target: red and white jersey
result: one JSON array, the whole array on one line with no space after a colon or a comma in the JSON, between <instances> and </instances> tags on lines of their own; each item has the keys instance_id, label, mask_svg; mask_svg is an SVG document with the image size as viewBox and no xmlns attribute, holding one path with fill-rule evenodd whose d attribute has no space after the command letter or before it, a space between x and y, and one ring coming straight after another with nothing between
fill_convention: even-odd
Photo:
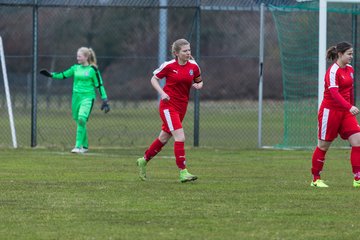
<instances>
[{"instance_id":1,"label":"red and white jersey","mask_svg":"<svg viewBox=\"0 0 360 240\"><path fill-rule=\"evenodd\" d=\"M344 110L344 107L335 100L332 96L330 92L330 88L338 88L339 93L345 100L351 104L353 104L354 98L353 100L353 95L354 71L352 65L347 65L341 69L337 63L333 63L328 69L325 76L324 96L322 104L325 108L337 110Z\"/></svg>"},{"instance_id":2,"label":"red and white jersey","mask_svg":"<svg viewBox=\"0 0 360 240\"><path fill-rule=\"evenodd\" d=\"M186 109L189 99L189 94L194 80L200 76L200 68L194 60L190 60L184 65L179 64L176 59L163 63L158 69L156 69L153 73L158 79L166 78L166 83L163 89L165 93L169 95L170 99L166 104L167 104L181 110L185 107Z\"/></svg>"}]
</instances>

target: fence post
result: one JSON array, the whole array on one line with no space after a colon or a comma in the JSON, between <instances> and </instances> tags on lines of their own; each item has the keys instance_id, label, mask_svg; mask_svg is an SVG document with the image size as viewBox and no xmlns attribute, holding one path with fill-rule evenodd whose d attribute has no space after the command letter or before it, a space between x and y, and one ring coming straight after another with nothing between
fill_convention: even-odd
<instances>
[{"instance_id":1,"label":"fence post","mask_svg":"<svg viewBox=\"0 0 360 240\"><path fill-rule=\"evenodd\" d=\"M167 7L168 3L168 0L159 0L160 7L159 12L159 32L158 53L158 66L159 66L166 61L167 57L167 17L168 11ZM163 88L165 84L165 78L160 80L160 84ZM159 98L159 104L160 102L160 95Z\"/></svg>"},{"instance_id":2,"label":"fence post","mask_svg":"<svg viewBox=\"0 0 360 240\"><path fill-rule=\"evenodd\" d=\"M200 111L200 91L195 89L194 94L194 146L197 147L199 146L199 131ZM200 26L201 22L201 6L199 0L198 2L198 6L196 14L196 59L199 63L200 61L200 37L201 31Z\"/></svg>"},{"instance_id":3,"label":"fence post","mask_svg":"<svg viewBox=\"0 0 360 240\"><path fill-rule=\"evenodd\" d=\"M33 11L33 64L32 85L32 99L31 120L31 147L36 147L37 143L37 71L38 49L38 7L37 0L34 0Z\"/></svg>"},{"instance_id":4,"label":"fence post","mask_svg":"<svg viewBox=\"0 0 360 240\"><path fill-rule=\"evenodd\" d=\"M357 37L358 25L357 23L358 19L357 14L352 13L352 44L356 50L357 46ZM357 56L358 54L354 50L352 65L354 69L353 79L356 79L357 65L356 67L357 60ZM354 81L354 104L356 104L357 88L357 81ZM355 3L353 6L353 10L358 10L357 6Z\"/></svg>"},{"instance_id":5,"label":"fence post","mask_svg":"<svg viewBox=\"0 0 360 240\"><path fill-rule=\"evenodd\" d=\"M261 148L262 146L262 113L263 93L263 72L264 52L264 3L261 3L260 8L260 30L259 51L259 82L258 103L258 147Z\"/></svg>"}]
</instances>

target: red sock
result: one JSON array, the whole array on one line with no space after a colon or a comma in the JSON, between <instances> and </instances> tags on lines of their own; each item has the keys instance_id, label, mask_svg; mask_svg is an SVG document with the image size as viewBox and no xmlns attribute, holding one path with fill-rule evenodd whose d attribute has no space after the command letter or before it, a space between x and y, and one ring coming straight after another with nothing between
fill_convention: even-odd
<instances>
[{"instance_id":1,"label":"red sock","mask_svg":"<svg viewBox=\"0 0 360 240\"><path fill-rule=\"evenodd\" d=\"M185 155L184 142L179 142L175 141L174 144L174 152L176 160L176 163L179 169L180 168L182 170L186 168L186 160Z\"/></svg>"},{"instance_id":2,"label":"red sock","mask_svg":"<svg viewBox=\"0 0 360 240\"><path fill-rule=\"evenodd\" d=\"M312 166L311 171L313 176L313 180L315 181L318 179L320 179L320 172L322 171L325 160L325 157L326 151L321 150L320 148L316 147L312 157Z\"/></svg>"},{"instance_id":3,"label":"red sock","mask_svg":"<svg viewBox=\"0 0 360 240\"><path fill-rule=\"evenodd\" d=\"M158 138L156 138L146 151L144 155L144 157L146 161L149 161L156 155L160 152L162 148L165 144L161 142Z\"/></svg>"},{"instance_id":4,"label":"red sock","mask_svg":"<svg viewBox=\"0 0 360 240\"><path fill-rule=\"evenodd\" d=\"M354 175L354 179L356 180L360 180L360 147L358 146L353 146L351 150L350 161L351 159L352 170Z\"/></svg>"}]
</instances>

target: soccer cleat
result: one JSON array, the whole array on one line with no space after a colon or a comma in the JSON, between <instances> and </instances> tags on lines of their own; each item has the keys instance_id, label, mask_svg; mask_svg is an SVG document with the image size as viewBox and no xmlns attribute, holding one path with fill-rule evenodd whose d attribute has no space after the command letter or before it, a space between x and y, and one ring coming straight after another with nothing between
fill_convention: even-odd
<instances>
[{"instance_id":1,"label":"soccer cleat","mask_svg":"<svg viewBox=\"0 0 360 240\"><path fill-rule=\"evenodd\" d=\"M89 151L88 148L82 147L81 150L82 153L87 153Z\"/></svg>"},{"instance_id":2,"label":"soccer cleat","mask_svg":"<svg viewBox=\"0 0 360 240\"><path fill-rule=\"evenodd\" d=\"M146 168L147 162L144 157L140 157L142 158L137 159L137 165L139 168L139 177L142 181L146 181Z\"/></svg>"},{"instance_id":3,"label":"soccer cleat","mask_svg":"<svg viewBox=\"0 0 360 240\"><path fill-rule=\"evenodd\" d=\"M312 181L310 186L314 187L325 188L329 187L328 185L323 182L323 180L319 179L318 178L315 182L313 181Z\"/></svg>"},{"instance_id":4,"label":"soccer cleat","mask_svg":"<svg viewBox=\"0 0 360 240\"><path fill-rule=\"evenodd\" d=\"M353 187L355 188L359 188L360 186L360 180L353 180Z\"/></svg>"},{"instance_id":5,"label":"soccer cleat","mask_svg":"<svg viewBox=\"0 0 360 240\"><path fill-rule=\"evenodd\" d=\"M76 147L72 149L71 152L72 153L83 153L82 150L82 148Z\"/></svg>"},{"instance_id":6,"label":"soccer cleat","mask_svg":"<svg viewBox=\"0 0 360 240\"><path fill-rule=\"evenodd\" d=\"M198 177L189 173L187 169L182 169L184 170L180 170L180 180L182 183L191 181L195 181Z\"/></svg>"}]
</instances>

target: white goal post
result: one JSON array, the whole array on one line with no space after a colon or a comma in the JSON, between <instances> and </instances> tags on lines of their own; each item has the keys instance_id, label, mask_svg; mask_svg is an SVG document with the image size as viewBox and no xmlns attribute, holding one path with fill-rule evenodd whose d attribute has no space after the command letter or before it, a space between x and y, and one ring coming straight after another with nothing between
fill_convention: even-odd
<instances>
[{"instance_id":1,"label":"white goal post","mask_svg":"<svg viewBox=\"0 0 360 240\"><path fill-rule=\"evenodd\" d=\"M16 148L17 148L16 132L15 129L13 114L12 110L12 106L9 88L7 75L4 52L3 43L1 36L0 37L0 57L2 70L4 83L5 92L7 104L9 119L10 124L11 132L13 147Z\"/></svg>"},{"instance_id":2,"label":"white goal post","mask_svg":"<svg viewBox=\"0 0 360 240\"><path fill-rule=\"evenodd\" d=\"M324 90L324 78L326 71L326 60L325 55L326 57L327 41L327 4L330 3L360 3L360 0L320 0L319 3L319 55L318 78L318 107L320 107L321 102L322 102Z\"/></svg>"}]
</instances>

